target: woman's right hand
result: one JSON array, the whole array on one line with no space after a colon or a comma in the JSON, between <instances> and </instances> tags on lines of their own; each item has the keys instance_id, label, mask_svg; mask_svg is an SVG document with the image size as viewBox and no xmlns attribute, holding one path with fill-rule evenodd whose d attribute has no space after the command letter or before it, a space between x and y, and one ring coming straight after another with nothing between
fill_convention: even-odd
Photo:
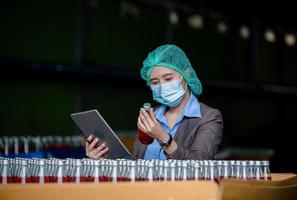
<instances>
[{"instance_id":1,"label":"woman's right hand","mask_svg":"<svg viewBox=\"0 0 297 200\"><path fill-rule=\"evenodd\" d=\"M90 135L86 140L86 156L87 156L92 159L100 159L104 158L104 154L106 154L106 153L109 149L104 142L103 144L102 141L98 138L94 138L94 136Z\"/></svg>"}]
</instances>

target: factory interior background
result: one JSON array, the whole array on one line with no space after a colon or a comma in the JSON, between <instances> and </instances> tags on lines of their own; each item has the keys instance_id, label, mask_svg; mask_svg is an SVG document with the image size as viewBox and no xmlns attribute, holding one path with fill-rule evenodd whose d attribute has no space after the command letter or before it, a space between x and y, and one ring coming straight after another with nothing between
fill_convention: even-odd
<instances>
[{"instance_id":1,"label":"factory interior background","mask_svg":"<svg viewBox=\"0 0 297 200\"><path fill-rule=\"evenodd\" d=\"M0 77L0 104L1 108L0 123L0 154L4 153L4 136L62 136L81 135L79 131L70 117L71 113L93 109L97 109L115 132L121 137L130 150L137 130L137 118L139 109L145 101L154 104L150 89L140 77L139 71L148 52L163 44L176 44L186 52L203 85L203 93L197 99L220 110L224 120L224 137L217 156L218 159L266 159L271 161L271 172L297 172L296 145L295 136L296 132L297 94L297 69L296 26L293 15L289 8L287 14L280 16L275 13L282 7L273 6L267 9L255 6L245 6L238 3L223 6L212 1L165 1L143 0L120 1L96 0L77 1L62 0L26 1L3 1L0 10L1 29L0 34L0 62L1 68ZM58 153L67 154L68 148L63 148ZM78 151L77 155L83 157L82 151Z\"/></svg>"}]
</instances>

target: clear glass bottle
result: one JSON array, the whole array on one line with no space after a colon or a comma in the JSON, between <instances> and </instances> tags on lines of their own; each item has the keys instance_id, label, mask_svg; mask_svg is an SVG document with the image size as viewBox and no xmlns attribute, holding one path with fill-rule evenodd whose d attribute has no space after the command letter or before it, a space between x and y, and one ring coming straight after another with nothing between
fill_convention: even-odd
<instances>
[{"instance_id":1,"label":"clear glass bottle","mask_svg":"<svg viewBox=\"0 0 297 200\"><path fill-rule=\"evenodd\" d=\"M215 180L219 182L223 177L223 162L222 160L218 160L217 162L216 160L215 171Z\"/></svg>"},{"instance_id":2,"label":"clear glass bottle","mask_svg":"<svg viewBox=\"0 0 297 200\"><path fill-rule=\"evenodd\" d=\"M99 164L100 166L99 160L94 160L94 166L93 164L94 169L93 173L94 179L94 183L98 183L101 182L99 178L100 178L100 173L99 169L100 171Z\"/></svg>"},{"instance_id":3,"label":"clear glass bottle","mask_svg":"<svg viewBox=\"0 0 297 200\"><path fill-rule=\"evenodd\" d=\"M194 164L194 177L197 182L199 179L201 179L200 168L201 167L199 162L197 160Z\"/></svg>"},{"instance_id":4,"label":"clear glass bottle","mask_svg":"<svg viewBox=\"0 0 297 200\"><path fill-rule=\"evenodd\" d=\"M132 183L135 183L136 175L136 161L132 160L134 161L129 161L131 162L130 166L131 165L130 175L129 176L131 177L129 177Z\"/></svg>"},{"instance_id":5,"label":"clear glass bottle","mask_svg":"<svg viewBox=\"0 0 297 200\"><path fill-rule=\"evenodd\" d=\"M175 161L173 162L172 160L170 163L170 179L173 183L175 180Z\"/></svg>"},{"instance_id":6,"label":"clear glass bottle","mask_svg":"<svg viewBox=\"0 0 297 200\"><path fill-rule=\"evenodd\" d=\"M148 177L147 178L149 182L153 182L153 168L154 166L153 161L149 161L147 162L148 168L148 176L147 174ZM166 178L167 180L167 177L163 177ZM168 168L168 165L167 166Z\"/></svg>"},{"instance_id":7,"label":"clear glass bottle","mask_svg":"<svg viewBox=\"0 0 297 200\"><path fill-rule=\"evenodd\" d=\"M182 180L185 181L187 180L187 169L188 161L187 160L183 160L182 163Z\"/></svg>"},{"instance_id":8,"label":"clear glass bottle","mask_svg":"<svg viewBox=\"0 0 297 200\"><path fill-rule=\"evenodd\" d=\"M242 177L242 170L241 161L237 160L235 162L236 179L241 179Z\"/></svg>"},{"instance_id":9,"label":"clear glass bottle","mask_svg":"<svg viewBox=\"0 0 297 200\"><path fill-rule=\"evenodd\" d=\"M138 136L141 143L146 144L150 144L152 143L154 139L150 136L139 129L138 130ZM147 112L149 112L151 108L151 104L149 103L145 103L144 102L143 107Z\"/></svg>"},{"instance_id":10,"label":"clear glass bottle","mask_svg":"<svg viewBox=\"0 0 297 200\"><path fill-rule=\"evenodd\" d=\"M252 160L248 161L247 169L248 168L247 170L248 172L247 176L247 179L250 179L251 180L255 178L255 161L253 160Z\"/></svg>"},{"instance_id":11,"label":"clear glass bottle","mask_svg":"<svg viewBox=\"0 0 297 200\"><path fill-rule=\"evenodd\" d=\"M222 174L224 179L228 179L230 175L229 174L231 173L230 170L229 162L225 160L223 162L223 167Z\"/></svg>"},{"instance_id":12,"label":"clear glass bottle","mask_svg":"<svg viewBox=\"0 0 297 200\"><path fill-rule=\"evenodd\" d=\"M53 181L59 184L62 184L63 182L63 166L64 168L63 164L64 164L63 160L57 160L56 163L56 170L55 170L56 172L54 176L54 180Z\"/></svg>"},{"instance_id":13,"label":"clear glass bottle","mask_svg":"<svg viewBox=\"0 0 297 200\"><path fill-rule=\"evenodd\" d=\"M247 169L248 171L247 165L247 161L241 161L242 174L241 178L244 180L247 180L248 173Z\"/></svg>"},{"instance_id":14,"label":"clear glass bottle","mask_svg":"<svg viewBox=\"0 0 297 200\"><path fill-rule=\"evenodd\" d=\"M21 184L26 184L27 169L27 161L23 159L22 161L21 159L21 171L20 176L21 180Z\"/></svg>"},{"instance_id":15,"label":"clear glass bottle","mask_svg":"<svg viewBox=\"0 0 297 200\"><path fill-rule=\"evenodd\" d=\"M256 180L260 180L263 179L263 174L261 168L261 161L255 161L255 178Z\"/></svg>"},{"instance_id":16,"label":"clear glass bottle","mask_svg":"<svg viewBox=\"0 0 297 200\"><path fill-rule=\"evenodd\" d=\"M9 166L8 166L9 164L7 159L1 159L0 162L0 184L7 184L8 182L8 174Z\"/></svg>"},{"instance_id":17,"label":"clear glass bottle","mask_svg":"<svg viewBox=\"0 0 297 200\"><path fill-rule=\"evenodd\" d=\"M269 161L262 161L262 166L263 170L262 168L263 174L263 179L266 180L271 180L271 175L269 167Z\"/></svg>"}]
</instances>

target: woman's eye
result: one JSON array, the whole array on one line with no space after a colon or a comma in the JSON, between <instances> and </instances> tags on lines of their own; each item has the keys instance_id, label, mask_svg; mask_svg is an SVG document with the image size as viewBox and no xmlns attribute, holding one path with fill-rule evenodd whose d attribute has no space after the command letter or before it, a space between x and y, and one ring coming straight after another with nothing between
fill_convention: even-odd
<instances>
[{"instance_id":1,"label":"woman's eye","mask_svg":"<svg viewBox=\"0 0 297 200\"><path fill-rule=\"evenodd\" d=\"M167 78L164 80L168 81L172 80L172 78Z\"/></svg>"},{"instance_id":2,"label":"woman's eye","mask_svg":"<svg viewBox=\"0 0 297 200\"><path fill-rule=\"evenodd\" d=\"M152 85L157 85L159 83L157 82L152 82Z\"/></svg>"}]
</instances>

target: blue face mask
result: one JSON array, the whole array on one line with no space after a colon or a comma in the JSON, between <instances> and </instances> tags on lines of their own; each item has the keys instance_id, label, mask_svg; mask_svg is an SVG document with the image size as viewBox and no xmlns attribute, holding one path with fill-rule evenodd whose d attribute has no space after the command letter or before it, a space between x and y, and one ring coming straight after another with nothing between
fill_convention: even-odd
<instances>
[{"instance_id":1,"label":"blue face mask","mask_svg":"<svg viewBox=\"0 0 297 200\"><path fill-rule=\"evenodd\" d=\"M153 93L153 99L158 102L162 104L166 105L170 107L174 107L178 105L181 101L185 95L185 91L181 84L182 78L166 83L155 85L151 85L151 89Z\"/></svg>"}]
</instances>

